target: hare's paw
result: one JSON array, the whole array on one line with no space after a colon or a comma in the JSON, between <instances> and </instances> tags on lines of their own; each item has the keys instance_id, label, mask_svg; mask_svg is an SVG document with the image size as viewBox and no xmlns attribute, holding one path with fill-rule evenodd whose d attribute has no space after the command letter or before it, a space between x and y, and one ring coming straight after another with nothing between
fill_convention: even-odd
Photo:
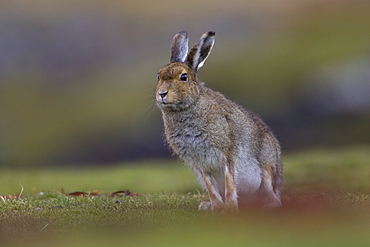
<instances>
[{"instance_id":1,"label":"hare's paw","mask_svg":"<svg viewBox=\"0 0 370 247\"><path fill-rule=\"evenodd\" d=\"M221 202L222 203L213 203L209 201L204 201L203 203L202 201L198 207L198 210L203 211L211 211L220 212L224 212L226 209L225 205Z\"/></svg>"},{"instance_id":2,"label":"hare's paw","mask_svg":"<svg viewBox=\"0 0 370 247\"><path fill-rule=\"evenodd\" d=\"M198 210L201 211L207 211L211 210L211 202L207 201L203 201L203 203L202 201L198 207Z\"/></svg>"}]
</instances>

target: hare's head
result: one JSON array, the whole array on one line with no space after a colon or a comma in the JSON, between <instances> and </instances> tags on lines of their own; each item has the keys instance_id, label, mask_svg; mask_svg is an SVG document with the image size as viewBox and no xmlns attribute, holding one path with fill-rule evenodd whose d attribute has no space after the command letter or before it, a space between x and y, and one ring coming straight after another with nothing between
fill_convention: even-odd
<instances>
[{"instance_id":1,"label":"hare's head","mask_svg":"<svg viewBox=\"0 0 370 247\"><path fill-rule=\"evenodd\" d=\"M175 111L183 110L188 107L197 100L200 92L199 83L197 76L198 69L202 67L205 61L208 57L214 44L215 32L208 32L202 35L199 43L195 44L188 53L188 36L186 31L182 31L174 36L171 48L171 53L170 64L160 70L158 74L158 82L156 90L156 100L157 104L160 108Z\"/></svg>"}]
</instances>

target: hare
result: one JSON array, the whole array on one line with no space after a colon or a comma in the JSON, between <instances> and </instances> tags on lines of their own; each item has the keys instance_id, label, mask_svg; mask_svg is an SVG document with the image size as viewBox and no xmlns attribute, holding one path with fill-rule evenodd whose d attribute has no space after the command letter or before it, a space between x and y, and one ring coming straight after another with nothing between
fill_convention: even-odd
<instances>
[{"instance_id":1,"label":"hare","mask_svg":"<svg viewBox=\"0 0 370 247\"><path fill-rule=\"evenodd\" d=\"M202 35L199 43L195 44L188 53L188 35L186 31L182 31L174 36L171 48L170 63L158 72L158 82L155 93L156 103L162 113L165 137L171 149L192 169L203 188L208 192L210 202L202 202L199 206L199 210L210 210L238 212L238 199L248 204L252 203L268 207L281 207L280 192L282 182L283 164L281 160L280 146L270 129L266 125L256 114L227 99L224 95L207 87L198 79L197 72L203 65L213 47L216 33L211 31Z\"/></svg>"}]
</instances>

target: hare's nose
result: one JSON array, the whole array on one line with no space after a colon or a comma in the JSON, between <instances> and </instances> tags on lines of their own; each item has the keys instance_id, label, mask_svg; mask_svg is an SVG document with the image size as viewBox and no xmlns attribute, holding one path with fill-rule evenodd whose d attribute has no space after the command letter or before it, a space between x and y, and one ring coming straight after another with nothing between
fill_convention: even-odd
<instances>
[{"instance_id":1,"label":"hare's nose","mask_svg":"<svg viewBox=\"0 0 370 247\"><path fill-rule=\"evenodd\" d=\"M167 95L168 91L162 91L158 92L158 93L162 99Z\"/></svg>"}]
</instances>

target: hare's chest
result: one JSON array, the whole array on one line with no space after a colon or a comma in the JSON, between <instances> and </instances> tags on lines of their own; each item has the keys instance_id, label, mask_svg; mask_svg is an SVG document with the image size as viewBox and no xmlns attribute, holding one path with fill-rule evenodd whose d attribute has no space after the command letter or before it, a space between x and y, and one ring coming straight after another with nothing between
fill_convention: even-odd
<instances>
[{"instance_id":1,"label":"hare's chest","mask_svg":"<svg viewBox=\"0 0 370 247\"><path fill-rule=\"evenodd\" d=\"M166 133L167 140L176 153L180 155L188 155L191 153L201 153L206 152L207 149L211 148L209 141L207 139L207 133L198 126L178 126L178 128L167 128Z\"/></svg>"},{"instance_id":2,"label":"hare's chest","mask_svg":"<svg viewBox=\"0 0 370 247\"><path fill-rule=\"evenodd\" d=\"M183 125L179 124L176 128L166 128L166 137L169 144L175 153L182 159L190 166L194 166L202 170L212 171L213 170L218 170L222 165L226 159L222 151L216 146L210 132L200 124L199 125L193 124Z\"/></svg>"}]
</instances>

